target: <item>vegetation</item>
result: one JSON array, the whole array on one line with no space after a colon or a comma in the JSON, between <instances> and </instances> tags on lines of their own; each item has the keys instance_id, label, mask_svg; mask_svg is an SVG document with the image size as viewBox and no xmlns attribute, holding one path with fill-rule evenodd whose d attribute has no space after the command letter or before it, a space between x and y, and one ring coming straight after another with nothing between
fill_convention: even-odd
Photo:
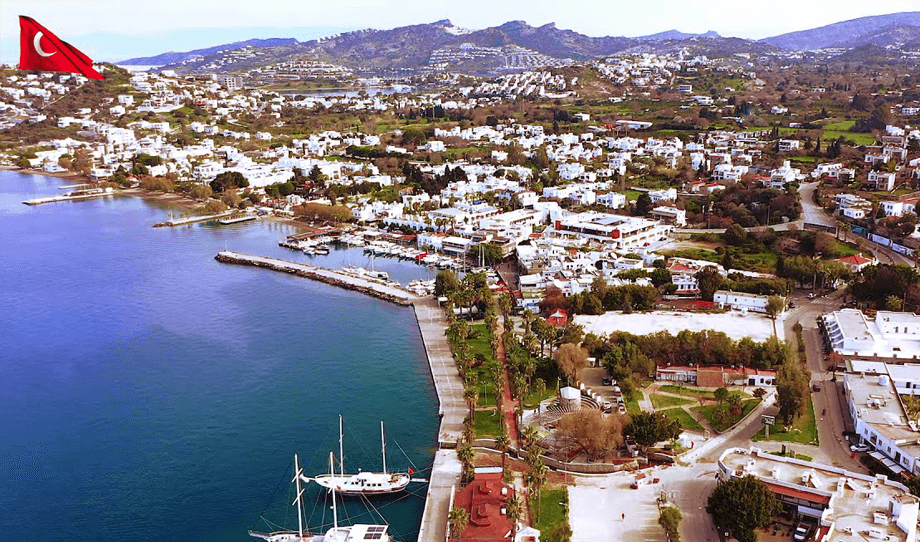
<instances>
[{"instance_id":1,"label":"vegetation","mask_svg":"<svg viewBox=\"0 0 920 542\"><path fill-rule=\"evenodd\" d=\"M671 420L677 421L683 429L702 432L704 429L702 425L690 414L682 408L672 408L660 411L664 416Z\"/></svg>"},{"instance_id":2,"label":"vegetation","mask_svg":"<svg viewBox=\"0 0 920 542\"><path fill-rule=\"evenodd\" d=\"M642 412L632 416L630 423L624 429L624 434L633 436L636 440L637 444L645 448L653 445L658 442L675 439L681 434L681 428L679 422L668 418L659 412Z\"/></svg>"},{"instance_id":3,"label":"vegetation","mask_svg":"<svg viewBox=\"0 0 920 542\"><path fill-rule=\"evenodd\" d=\"M583 409L563 416L559 422L556 433L556 439L560 442L570 451L585 453L591 459L602 459L610 452L623 443L623 432L624 424L629 423L629 417L617 415L604 416L599 410L589 409Z\"/></svg>"},{"instance_id":4,"label":"vegetation","mask_svg":"<svg viewBox=\"0 0 920 542\"><path fill-rule=\"evenodd\" d=\"M803 415L795 419L791 424L785 425L775 425L770 427L769 432L769 439L766 438L766 430L763 429L754 436L752 440L759 441L765 440L817 445L819 441L815 412L809 395L806 401L805 410Z\"/></svg>"},{"instance_id":5,"label":"vegetation","mask_svg":"<svg viewBox=\"0 0 920 542\"><path fill-rule=\"evenodd\" d=\"M749 414L762 400L756 399L741 400L739 394L731 394L726 402L721 404L698 406L691 409L697 412L704 418L714 430L721 432L726 430L733 426Z\"/></svg>"},{"instance_id":6,"label":"vegetation","mask_svg":"<svg viewBox=\"0 0 920 542\"><path fill-rule=\"evenodd\" d=\"M781 511L781 506L771 490L755 476L747 475L740 478L734 478L719 484L709 496L706 511L711 514L718 529L727 532L739 542L757 542L757 529L768 525Z\"/></svg>"},{"instance_id":7,"label":"vegetation","mask_svg":"<svg viewBox=\"0 0 920 542\"><path fill-rule=\"evenodd\" d=\"M660 509L658 522L665 531L669 542L680 542L679 525L682 518L682 515L679 509L673 506L667 506Z\"/></svg>"},{"instance_id":8,"label":"vegetation","mask_svg":"<svg viewBox=\"0 0 920 542\"><path fill-rule=\"evenodd\" d=\"M545 491L541 494L539 500L539 519L534 526L541 531L541 539L550 542L570 542L572 534L568 519L568 494L566 488Z\"/></svg>"},{"instance_id":9,"label":"vegetation","mask_svg":"<svg viewBox=\"0 0 920 542\"><path fill-rule=\"evenodd\" d=\"M670 396L662 394L652 393L649 397L653 406L657 410L665 409L694 403L693 400Z\"/></svg>"}]
</instances>

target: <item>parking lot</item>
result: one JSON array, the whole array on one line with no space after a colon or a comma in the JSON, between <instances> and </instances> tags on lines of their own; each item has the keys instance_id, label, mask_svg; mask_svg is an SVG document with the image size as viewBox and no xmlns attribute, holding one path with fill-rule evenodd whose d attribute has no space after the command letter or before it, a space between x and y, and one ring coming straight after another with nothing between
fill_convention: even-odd
<instances>
[{"instance_id":1,"label":"parking lot","mask_svg":"<svg viewBox=\"0 0 920 542\"><path fill-rule=\"evenodd\" d=\"M569 487L570 513L570 522L573 533L572 542L666 542L666 537L663 530L658 523L659 514L656 502L660 489L660 484L643 485L638 489L630 489L629 485L633 479L632 475L618 474L599 478L579 480L578 485Z\"/></svg>"}]
</instances>

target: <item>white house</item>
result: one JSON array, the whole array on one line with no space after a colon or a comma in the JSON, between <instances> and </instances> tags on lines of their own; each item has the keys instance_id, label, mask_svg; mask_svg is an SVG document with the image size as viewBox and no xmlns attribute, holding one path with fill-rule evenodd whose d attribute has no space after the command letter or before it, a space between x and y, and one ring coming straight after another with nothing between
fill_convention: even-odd
<instances>
[{"instance_id":1,"label":"white house","mask_svg":"<svg viewBox=\"0 0 920 542\"><path fill-rule=\"evenodd\" d=\"M801 149L801 142L798 140L781 139L779 142L779 152L787 152Z\"/></svg>"},{"instance_id":2,"label":"white house","mask_svg":"<svg viewBox=\"0 0 920 542\"><path fill-rule=\"evenodd\" d=\"M867 179L868 183L874 186L876 190L881 190L890 191L894 188L895 180L895 174L893 173L870 171Z\"/></svg>"},{"instance_id":3,"label":"white house","mask_svg":"<svg viewBox=\"0 0 920 542\"><path fill-rule=\"evenodd\" d=\"M714 303L718 304L720 308L729 308L733 310L750 311L763 313L767 313L767 303L770 296L738 292L720 290L715 292L713 299ZM783 301L785 306L785 298L781 297Z\"/></svg>"}]
</instances>

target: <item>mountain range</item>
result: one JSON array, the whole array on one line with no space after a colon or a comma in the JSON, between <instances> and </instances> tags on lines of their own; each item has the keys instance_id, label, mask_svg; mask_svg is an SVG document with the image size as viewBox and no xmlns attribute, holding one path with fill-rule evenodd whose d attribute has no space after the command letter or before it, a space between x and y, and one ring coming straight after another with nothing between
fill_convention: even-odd
<instances>
[{"instance_id":1,"label":"mountain range","mask_svg":"<svg viewBox=\"0 0 920 542\"><path fill-rule=\"evenodd\" d=\"M593 37L556 27L554 23L533 27L522 21L511 21L499 26L478 30L468 30L457 27L447 20L383 30L368 29L349 32L304 42L293 39L254 39L184 52L170 52L151 57L133 58L119 63L129 65L158 65L188 71L200 70L233 71L247 70L277 62L300 61L317 61L342 65L363 73L390 73L416 70L430 65L435 57L448 59L458 71L489 73L503 68L508 55L523 54L578 61L596 59L622 52L668 52L688 48L693 54L780 53L787 51L831 48L856 49L871 47L874 55L879 48L887 55L897 55L899 48L920 45L920 11L858 18L808 30L789 33L756 41L723 37L712 30L703 34L689 34L674 30L638 37ZM249 55L227 54L248 47ZM478 55L469 55L470 49L477 49Z\"/></svg>"}]
</instances>

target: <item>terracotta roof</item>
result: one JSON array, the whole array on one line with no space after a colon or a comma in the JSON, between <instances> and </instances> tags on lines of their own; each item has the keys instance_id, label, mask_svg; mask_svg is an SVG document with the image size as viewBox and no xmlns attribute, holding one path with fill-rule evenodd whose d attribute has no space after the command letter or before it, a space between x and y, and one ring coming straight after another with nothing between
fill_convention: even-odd
<instances>
[{"instance_id":1,"label":"terracotta roof","mask_svg":"<svg viewBox=\"0 0 920 542\"><path fill-rule=\"evenodd\" d=\"M872 262L873 260L866 258L859 254L855 254L857 255L846 256L839 259L839 261L846 264L859 265L867 264Z\"/></svg>"},{"instance_id":2,"label":"terracotta roof","mask_svg":"<svg viewBox=\"0 0 920 542\"><path fill-rule=\"evenodd\" d=\"M474 540L478 542L503 542L510 541L510 534L513 526L507 515L502 514L502 508L507 499L514 495L514 489L503 482L501 473L483 473L477 472L473 481L456 493L454 506L467 510L469 520L468 524L461 537L462 540Z\"/></svg>"}]
</instances>

